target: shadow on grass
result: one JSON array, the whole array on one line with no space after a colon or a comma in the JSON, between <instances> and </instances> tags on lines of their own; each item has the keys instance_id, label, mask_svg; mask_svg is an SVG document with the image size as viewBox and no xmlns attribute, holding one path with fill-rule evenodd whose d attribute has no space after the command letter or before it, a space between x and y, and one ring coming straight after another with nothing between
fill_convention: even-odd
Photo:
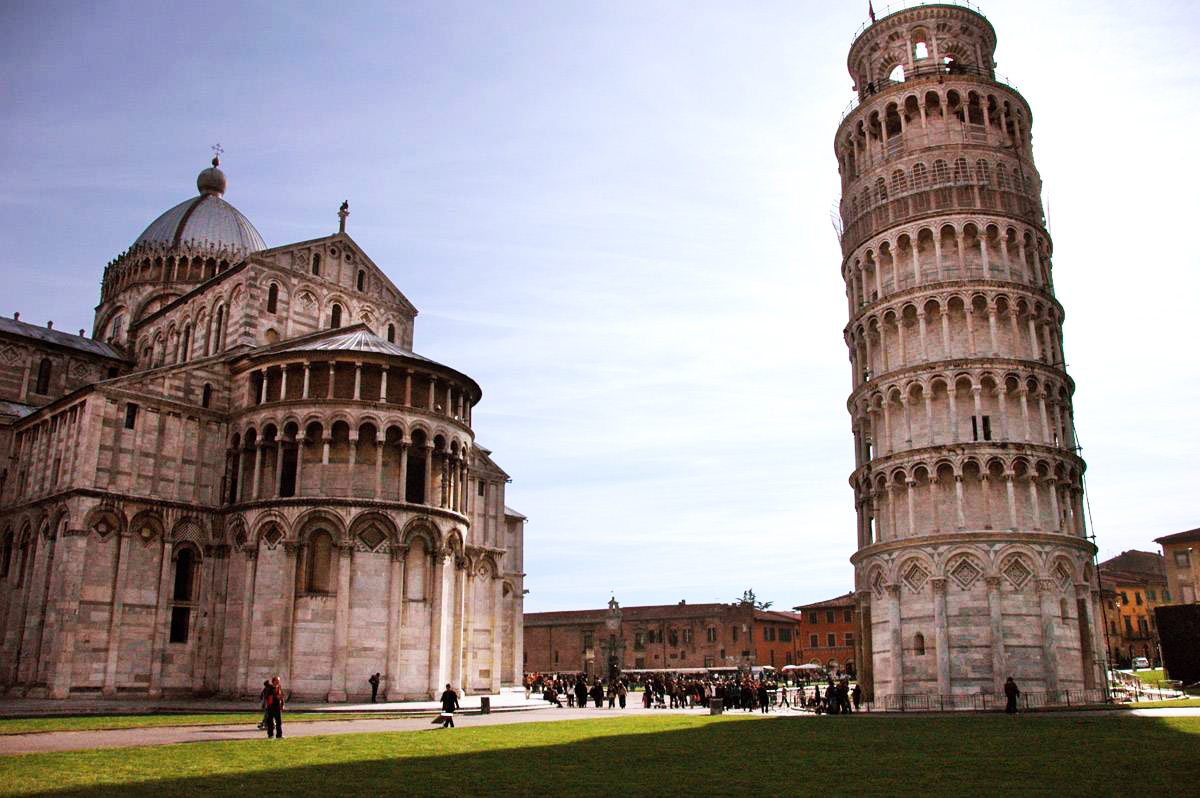
<instances>
[{"instance_id":1,"label":"shadow on grass","mask_svg":"<svg viewBox=\"0 0 1200 798\"><path fill-rule=\"evenodd\" d=\"M697 718L572 721L361 735L342 735L278 741L260 740L22 756L0 760L0 789L8 794L118 796L287 796L368 795L608 796L795 795L817 790L821 795L1117 795L1193 795L1200 778L1200 718L969 716L926 718L781 718L746 722Z\"/></svg>"}]
</instances>

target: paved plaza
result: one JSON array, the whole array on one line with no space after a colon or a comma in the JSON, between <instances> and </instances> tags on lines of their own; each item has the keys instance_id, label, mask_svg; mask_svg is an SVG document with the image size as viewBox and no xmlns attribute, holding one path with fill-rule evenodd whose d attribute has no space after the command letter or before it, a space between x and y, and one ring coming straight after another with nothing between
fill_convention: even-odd
<instances>
[{"instance_id":1,"label":"paved plaza","mask_svg":"<svg viewBox=\"0 0 1200 798\"><path fill-rule=\"evenodd\" d=\"M251 722L212 725L189 725L86 731L69 731L0 735L0 755L5 755L219 741L263 739L265 735ZM293 737L408 731L454 732L433 725L431 713L437 710L435 702L399 702L355 705L296 704L284 716L285 739ZM479 697L464 697L464 709L455 715L456 728L603 718L659 716L666 714L702 716L710 714L708 708L670 709L645 709L638 696L625 708L560 708L518 693L491 697L493 712L479 715ZM110 713L115 714L148 714L158 711L198 714L228 711L253 712L255 707L236 702L184 701L155 707L134 702L71 703L26 700L6 702L2 708L3 716L53 715ZM1179 708L1079 710L1065 714L1158 717L1200 716L1200 708ZM773 708L770 713L729 710L725 714L750 718L769 719L806 717L837 723L854 720L816 715L808 711ZM310 712L357 714L377 713L383 717L311 721L297 720ZM914 717L913 713L868 713L875 717ZM919 717L944 713L918 713Z\"/></svg>"}]
</instances>

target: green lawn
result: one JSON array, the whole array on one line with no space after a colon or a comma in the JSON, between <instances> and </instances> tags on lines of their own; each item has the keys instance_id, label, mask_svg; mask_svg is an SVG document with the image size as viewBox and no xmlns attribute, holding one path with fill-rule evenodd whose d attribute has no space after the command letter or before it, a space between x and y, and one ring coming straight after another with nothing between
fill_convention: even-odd
<instances>
[{"instance_id":1,"label":"green lawn","mask_svg":"<svg viewBox=\"0 0 1200 798\"><path fill-rule=\"evenodd\" d=\"M1135 709L1164 708L1195 708L1200 707L1200 698L1193 698L1177 700L1132 702L1124 706Z\"/></svg>"},{"instance_id":2,"label":"green lawn","mask_svg":"<svg viewBox=\"0 0 1200 798\"><path fill-rule=\"evenodd\" d=\"M1166 678L1163 668L1145 669L1133 671L1133 675L1143 682L1148 683L1156 683L1164 681Z\"/></svg>"},{"instance_id":3,"label":"green lawn","mask_svg":"<svg viewBox=\"0 0 1200 798\"><path fill-rule=\"evenodd\" d=\"M259 722L263 715L258 713L195 714L111 715L56 717L9 718L0 719L0 735L63 731L87 731L155 727L162 726L252 724ZM363 714L339 713L293 713L287 715L288 722L319 721L401 717L405 715L377 713Z\"/></svg>"},{"instance_id":4,"label":"green lawn","mask_svg":"<svg viewBox=\"0 0 1200 798\"><path fill-rule=\"evenodd\" d=\"M467 719L458 729L209 743L58 754L23 755L0 760L0 793L13 794L128 796L326 796L330 795L663 796L928 795L1186 795L1200 782L1200 718L1145 718L1128 716L972 715L959 717L714 718L690 716L665 716L470 727Z\"/></svg>"}]
</instances>

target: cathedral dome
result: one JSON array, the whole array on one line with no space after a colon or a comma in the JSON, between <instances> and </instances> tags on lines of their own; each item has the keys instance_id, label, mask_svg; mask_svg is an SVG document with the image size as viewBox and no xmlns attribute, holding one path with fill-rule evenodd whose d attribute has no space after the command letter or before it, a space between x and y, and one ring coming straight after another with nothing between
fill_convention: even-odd
<instances>
[{"instance_id":1,"label":"cathedral dome","mask_svg":"<svg viewBox=\"0 0 1200 798\"><path fill-rule=\"evenodd\" d=\"M225 175L218 167L220 162L214 157L211 167L202 171L197 178L198 196L185 201L166 211L147 227L134 244L135 248L142 245L156 245L170 247L189 244L205 247L212 245L219 249L247 254L267 248L263 238L243 214L222 198L226 185Z\"/></svg>"}]
</instances>

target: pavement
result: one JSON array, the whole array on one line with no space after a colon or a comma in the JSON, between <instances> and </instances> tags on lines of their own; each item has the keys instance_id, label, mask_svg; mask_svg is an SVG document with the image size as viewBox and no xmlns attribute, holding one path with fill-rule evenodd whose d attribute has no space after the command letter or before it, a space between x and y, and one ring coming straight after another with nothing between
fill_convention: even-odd
<instances>
[{"instance_id":1,"label":"pavement","mask_svg":"<svg viewBox=\"0 0 1200 798\"><path fill-rule=\"evenodd\" d=\"M265 733L249 723L198 726L171 726L112 730L48 732L0 735L0 756L21 754L237 740L264 739ZM433 702L399 702L390 704L336 705L313 704L291 705L284 715L284 738L421 730L451 734L430 722L439 707ZM515 697L508 698L504 709L480 715L478 697L464 699L466 711L455 714L456 728L522 723L658 715L709 715L708 709L647 709L632 701L626 709L560 708L534 698L526 703L521 693L519 705ZM1089 712L1068 711L1062 714L1156 717L1200 716L1200 708L1106 709ZM289 719L301 713L292 710L301 705L307 711L340 711L354 714L408 712L408 716L295 722ZM0 716L29 715L41 704L45 714L68 714L63 702L7 701L0 702ZM733 710L725 714L757 718L818 717L809 711L773 709L769 714ZM168 711L207 712L221 702L182 701L172 702ZM128 711L146 714L152 711L145 702L128 701L124 703ZM879 713L869 713L876 717L911 717L937 713ZM234 705L240 712L254 709L241 702ZM14 711L14 705L28 703L25 713ZM96 714L96 701L87 705ZM88 714L77 709L69 714Z\"/></svg>"},{"instance_id":2,"label":"pavement","mask_svg":"<svg viewBox=\"0 0 1200 798\"><path fill-rule=\"evenodd\" d=\"M0 755L67 751L234 740L263 739L266 735L251 723L201 726L177 726L91 731L42 732L29 734L0 735ZM534 707L482 714L455 713L456 728L522 723L653 715L709 715L708 709L647 709L631 703L626 709L588 708L559 708L539 700ZM427 730L444 733L452 733L432 724L430 715L404 717L288 722L293 713L285 710L283 718L284 739L325 735ZM349 712L389 712L387 704L336 706ZM739 710L728 713L762 718L779 717L780 713L744 713ZM4 702L0 710L9 716L8 702ZM478 699L473 704L478 712Z\"/></svg>"}]
</instances>

